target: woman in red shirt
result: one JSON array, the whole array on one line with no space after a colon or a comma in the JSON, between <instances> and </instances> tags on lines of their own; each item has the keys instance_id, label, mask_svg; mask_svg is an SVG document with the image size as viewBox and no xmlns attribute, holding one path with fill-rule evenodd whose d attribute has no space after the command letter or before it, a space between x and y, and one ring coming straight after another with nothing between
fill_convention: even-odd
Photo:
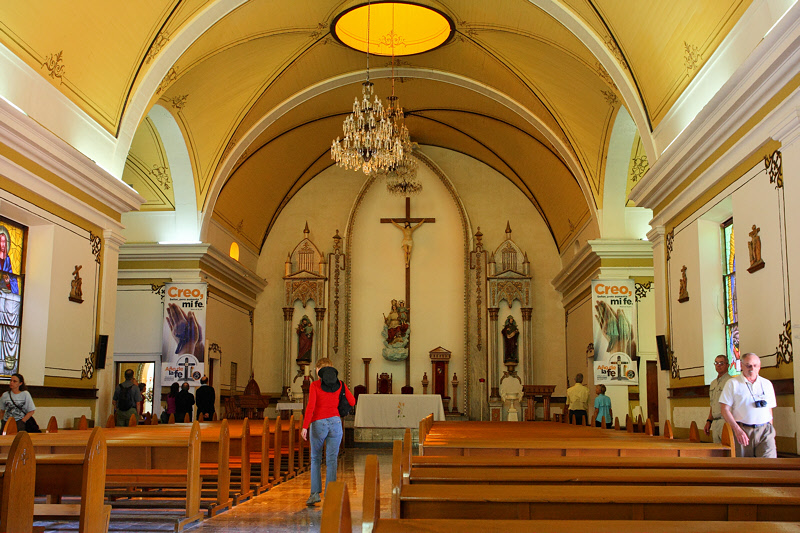
<instances>
[{"instance_id":1,"label":"woman in red shirt","mask_svg":"<svg viewBox=\"0 0 800 533\"><path fill-rule=\"evenodd\" d=\"M311 493L306 505L312 506L320 501L321 483L321 456L324 443L326 446L326 489L328 483L337 479L338 453L343 434L342 423L338 410L341 387L344 387L346 398L351 406L355 405L355 400L350 391L338 378L338 371L334 368L331 359L321 357L316 364L317 373L320 379L311 383L309 394L309 400L304 417L301 435L304 440L308 440L308 430L311 429Z\"/></svg>"}]
</instances>

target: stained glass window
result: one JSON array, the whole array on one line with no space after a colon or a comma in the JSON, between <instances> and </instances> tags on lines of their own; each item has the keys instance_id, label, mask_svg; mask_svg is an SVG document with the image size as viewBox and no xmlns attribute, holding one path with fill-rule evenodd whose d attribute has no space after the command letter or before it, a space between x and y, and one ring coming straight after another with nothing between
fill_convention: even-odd
<instances>
[{"instance_id":1,"label":"stained glass window","mask_svg":"<svg viewBox=\"0 0 800 533\"><path fill-rule=\"evenodd\" d=\"M729 362L729 374L734 375L741 373L739 345L738 314L736 291L736 269L733 218L724 222L721 227L722 245L722 257L723 263L722 267L725 310L725 319L727 354Z\"/></svg>"},{"instance_id":2,"label":"stained glass window","mask_svg":"<svg viewBox=\"0 0 800 533\"><path fill-rule=\"evenodd\" d=\"M24 269L24 248L26 240L26 227L0 217L0 359L0 378L10 378L13 373L17 373L19 368L20 339Z\"/></svg>"}]
</instances>

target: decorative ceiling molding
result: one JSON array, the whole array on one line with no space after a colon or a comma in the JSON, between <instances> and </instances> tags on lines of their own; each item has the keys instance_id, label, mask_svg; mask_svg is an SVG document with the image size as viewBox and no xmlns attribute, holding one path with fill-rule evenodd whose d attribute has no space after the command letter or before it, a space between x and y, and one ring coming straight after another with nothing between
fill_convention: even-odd
<instances>
[{"instance_id":1,"label":"decorative ceiling molding","mask_svg":"<svg viewBox=\"0 0 800 533\"><path fill-rule=\"evenodd\" d=\"M0 142L8 146L22 155L108 207L115 212L120 214L139 209L145 199L128 186L102 169L80 152L60 139L31 118L25 115L4 101L0 100ZM76 206L70 208L76 213L104 227L120 224L93 207L85 204L71 195L21 167L14 165L17 169L15 173L21 172L35 177L35 181L42 182L40 186L52 190L55 198L64 197L63 202L68 203L80 202L84 207L80 208ZM93 213L87 213L87 209Z\"/></svg>"},{"instance_id":2,"label":"decorative ceiling molding","mask_svg":"<svg viewBox=\"0 0 800 533\"><path fill-rule=\"evenodd\" d=\"M746 133L715 160L710 160L718 149L756 113L800 71L800 4L796 4L723 86L684 131L651 167L631 192L630 197L638 206L656 209L679 189L683 183L700 165L710 163L702 174L670 201L670 205L655 215L652 226L662 225L672 218L692 200L719 180L726 171L751 154L768 139L772 134L800 104L800 97L795 93L782 102L760 122Z\"/></svg>"}]
</instances>

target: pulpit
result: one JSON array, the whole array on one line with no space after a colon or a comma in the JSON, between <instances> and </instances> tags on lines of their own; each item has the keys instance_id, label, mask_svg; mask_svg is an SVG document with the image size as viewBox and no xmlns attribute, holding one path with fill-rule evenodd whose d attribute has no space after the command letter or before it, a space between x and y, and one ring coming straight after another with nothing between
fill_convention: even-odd
<instances>
[{"instance_id":1,"label":"pulpit","mask_svg":"<svg viewBox=\"0 0 800 533\"><path fill-rule=\"evenodd\" d=\"M240 419L247 418L252 419L264 419L264 411L267 407L268 403L268 397L263 396L260 392L260 388L255 380L252 374L243 394L226 398L225 404L226 412L226 418L233 419Z\"/></svg>"},{"instance_id":2,"label":"pulpit","mask_svg":"<svg viewBox=\"0 0 800 533\"><path fill-rule=\"evenodd\" d=\"M555 389L555 385L524 385L524 392L527 403L525 421L535 421L535 409L536 397L542 397L543 401L544 415L544 421L551 421L550 410L550 399Z\"/></svg>"}]
</instances>

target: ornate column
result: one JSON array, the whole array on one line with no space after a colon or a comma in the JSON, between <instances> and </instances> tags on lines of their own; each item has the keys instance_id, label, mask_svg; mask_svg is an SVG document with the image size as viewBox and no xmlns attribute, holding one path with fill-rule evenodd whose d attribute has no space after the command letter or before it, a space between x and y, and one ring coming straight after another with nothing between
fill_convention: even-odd
<instances>
[{"instance_id":1,"label":"ornate column","mask_svg":"<svg viewBox=\"0 0 800 533\"><path fill-rule=\"evenodd\" d=\"M499 400L499 372L498 343L499 329L498 322L499 308L488 308L490 321L489 334L488 375L490 382L490 398Z\"/></svg>"},{"instance_id":2,"label":"ornate column","mask_svg":"<svg viewBox=\"0 0 800 533\"><path fill-rule=\"evenodd\" d=\"M315 327L315 340L314 344L312 365L316 364L317 360L321 357L324 340L324 330L323 328L326 309L325 307L315 307L316 320Z\"/></svg>"},{"instance_id":3,"label":"ornate column","mask_svg":"<svg viewBox=\"0 0 800 533\"><path fill-rule=\"evenodd\" d=\"M281 394L281 400L285 401L289 401L289 393L291 385L291 379L292 359L291 346L293 307L283 307L284 321L284 353L282 373L283 375L283 388Z\"/></svg>"},{"instance_id":4,"label":"ornate column","mask_svg":"<svg viewBox=\"0 0 800 533\"><path fill-rule=\"evenodd\" d=\"M528 307L521 308L523 323L522 333L523 347L524 375L523 384L533 384L533 364L532 341L532 308Z\"/></svg>"}]
</instances>

